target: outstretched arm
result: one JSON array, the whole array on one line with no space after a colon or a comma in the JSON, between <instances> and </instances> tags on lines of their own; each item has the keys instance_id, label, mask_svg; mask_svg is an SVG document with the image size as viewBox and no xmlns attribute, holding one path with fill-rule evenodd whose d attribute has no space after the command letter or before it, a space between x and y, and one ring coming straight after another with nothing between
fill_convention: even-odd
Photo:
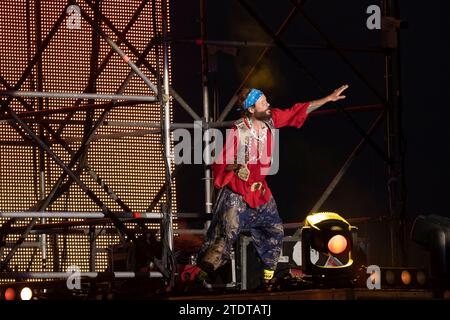
<instances>
[{"instance_id":1,"label":"outstretched arm","mask_svg":"<svg viewBox=\"0 0 450 320\"><path fill-rule=\"evenodd\" d=\"M317 109L328 102L341 100L346 98L346 96L342 95L341 94L350 86L346 85L344 85L339 88L335 90L329 95L323 98L316 100L310 102L310 106L308 107L307 112L308 114Z\"/></svg>"}]
</instances>

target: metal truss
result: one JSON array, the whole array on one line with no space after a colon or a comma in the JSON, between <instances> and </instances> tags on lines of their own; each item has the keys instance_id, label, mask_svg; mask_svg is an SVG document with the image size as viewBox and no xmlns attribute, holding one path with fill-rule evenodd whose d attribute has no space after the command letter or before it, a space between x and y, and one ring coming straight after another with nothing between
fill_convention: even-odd
<instances>
[{"instance_id":1,"label":"metal truss","mask_svg":"<svg viewBox=\"0 0 450 320\"><path fill-rule=\"evenodd\" d=\"M403 172L402 154L398 151L401 146L401 127L400 122L401 102L394 92L400 88L399 84L391 81L395 66L399 67L398 48L342 48L335 45L305 11L301 0L288 0L293 4L290 12L276 31L272 31L263 20L245 0L237 0L263 30L271 37L272 41L267 43L257 43L229 41L207 41L205 0L200 0L203 117L199 116L169 84L168 69L168 44L167 23L163 14L163 34L158 34L156 27L156 17L153 11L154 38L150 40L144 51L140 52L127 40L126 35L150 0L143 0L126 27L120 32L99 9L95 0L81 0L88 5L94 15L94 20L81 8L81 14L95 32L95 41L102 39L110 45L110 50L99 66L91 69L91 76L82 94L68 93L43 92L39 67L43 53L65 18L65 9L60 15L47 35L38 46L36 52L16 84L10 85L0 74L0 81L6 88L0 95L8 97L0 103L5 115L0 115L0 122L7 122L22 136L24 144L32 144L58 164L64 171L50 193L44 197L26 213L3 213L11 218L0 229L0 239L5 239L7 234L19 232L21 236L0 264L0 271L5 270L10 259L29 234L38 230L47 233L62 230L61 224L37 223L39 219L46 219L43 213L51 203L63 195L74 182L97 204L101 211L83 222L73 224L94 226L109 221L129 240L135 240L135 234L125 226L123 219L135 218L132 211L90 166L84 159L90 143L93 139L116 138L132 135L161 134L163 145L162 151L165 161L165 181L154 199L150 200L147 212L140 218L155 218L161 220L164 249L162 273L169 276L171 286L174 280L173 241L173 220L171 189L171 181L180 172L183 165L178 165L171 171L170 130L177 128L195 128L191 123L170 123L169 112L169 100L171 96L195 121L201 121L201 129L230 126L233 122L224 120L237 101L237 94L245 86L258 65L271 49L278 48L319 88L325 93L320 81L292 52L293 47L308 50L330 50L336 53L375 95L381 103L374 105L348 107L334 102L335 110L316 111L311 116L322 115L338 112L343 114L362 139L360 140L310 211L318 211L344 175L353 160L367 143L373 148L388 168L391 223L391 251L393 266L398 262L393 259L396 255L394 235L404 223ZM209 115L211 111L208 82L208 60L207 48L211 44L217 46L257 46L263 49L227 104L223 108L221 113L214 119ZM346 51L377 52L386 56L385 78L387 93L382 94L378 92L345 54ZM138 102L159 102L164 119L159 123L121 122L105 120L108 114L114 108L131 107ZM95 82L114 54L118 54L131 70L114 95L95 94ZM289 25L298 14L310 24L328 44L324 47L311 44L286 44L281 40ZM94 122L85 121L85 132L78 150L73 150L61 135L65 125L71 123L74 114L79 111L91 111L95 109L103 109L101 116ZM77 99L73 107L54 110L34 109L23 97L47 98L52 97ZM87 172L122 209L122 213L113 213L79 177L83 171ZM122 94L135 73L142 79L156 96L131 96ZM109 137L95 135L99 126L145 126L151 129L118 134ZM362 129L350 114L374 110L381 110L368 130ZM213 198L212 176L209 168L205 165L205 210L206 216L212 212ZM36 66L38 71L38 91L24 92L19 89ZM370 136L382 124L384 119L386 123L387 146L383 149ZM60 144L71 156L71 162L65 163L49 148L53 144ZM397 0L383 0L386 16L399 16ZM146 57L152 48L156 49L157 59L163 57L163 71L147 62ZM39 120L42 116L56 113L66 114L65 120L58 122ZM29 225L23 228L12 227L15 221L23 216L33 217ZM24 108L25 112L14 112L10 106L11 99L17 99ZM99 27L101 22L119 39L115 43ZM153 83L140 71L142 65L156 77L157 83ZM166 200L161 213L152 214L157 204L165 194ZM124 44L129 51L138 58L135 63L118 47ZM111 99L110 103L94 104L94 99ZM33 132L31 125L38 122L40 131ZM53 130L50 123L59 123L59 129ZM145 229L144 219L137 219L140 226ZM195 214L191 217L206 218L204 214ZM167 1L163 0L163 11L166 12ZM173 43L187 41L170 39ZM404 240L404 234L400 233L400 241ZM51 140L43 134L45 129ZM71 0L67 5L78 4ZM404 248L404 243L400 242L400 247ZM4 240L0 244L6 246ZM90 270L94 271L95 265Z\"/></svg>"},{"instance_id":2,"label":"metal truss","mask_svg":"<svg viewBox=\"0 0 450 320\"><path fill-rule=\"evenodd\" d=\"M271 29L246 0L236 0L253 19L261 29L271 38L271 42L225 41L215 41L206 39L206 25L203 11L200 20L202 26L201 39L195 40L173 39L174 42L194 43L202 46L202 74L204 109L208 104L208 97L205 93L206 80L208 75L204 67L207 63L207 55L203 54L208 45L231 47L262 47L263 49L229 101L215 120L219 123L223 122L236 103L238 94L247 83L257 67L270 50L277 48L302 71L305 76L324 94L328 93L317 76L296 56L292 49L313 50L327 50L335 53L373 94L378 98L380 104L352 107L345 107L339 102L331 103L336 109L312 112L311 116L328 114L336 112L342 113L361 138L360 142L353 149L309 212L318 211L344 175L352 162L366 144L370 146L384 163L388 172L387 185L389 200L390 246L391 265L397 265L406 261L405 227L406 223L405 210L405 193L403 129L401 122L402 105L401 100L401 78L398 29L393 30L395 46L385 46L378 48L365 48L341 47L337 46L308 14L303 5L305 1L299 0L289 0L293 7L275 32ZM345 53L350 51L384 54L385 60L384 78L386 91L384 94L378 91ZM315 30L326 43L326 45L304 44L287 44L282 40L282 36L286 31L292 21L298 14ZM378 115L367 130L361 127L352 116L353 112L369 111L380 110ZM399 19L399 5L397 0L383 0L383 17L390 19ZM385 128L385 145L381 146L376 143L371 136L384 122ZM209 212L209 204L213 201L207 187L205 211ZM206 168L205 173L205 180L208 184L210 176ZM202 12L204 9L204 0L200 0Z\"/></svg>"},{"instance_id":3,"label":"metal truss","mask_svg":"<svg viewBox=\"0 0 450 320\"><path fill-rule=\"evenodd\" d=\"M101 210L101 219L93 219L97 215L83 215L90 221L93 232L96 224L108 222L113 224L121 234L126 236L126 241L135 240L135 233L124 224L124 219L128 218L132 211L128 205L111 189L86 161L86 153L99 127L103 125L109 112L117 107L132 106L139 102L152 103L156 102L160 104L163 121L156 126L161 134L162 138L166 172L165 194L167 200L161 214L144 213L140 217L161 219L161 229L163 244L163 264L160 269L172 286L174 281L173 234L172 205L171 201L169 95L175 98L185 110L197 120L201 119L184 100L169 86L167 24L166 18L167 10L167 1L162 0L163 22L162 34L157 33L155 9L152 15L154 38L150 40L143 52L139 52L125 37L149 1L143 0L124 30L120 32L99 10L98 1L83 0L93 12L94 19L78 5L81 15L94 31L91 61L91 74L87 85L83 93L53 92L42 92L42 55L66 17L66 7L61 13L44 39L40 42L40 1L35 1L38 39L36 53L30 61L16 84L11 85L0 74L0 81L6 89L0 95L7 97L0 102L3 113L2 121L10 124L19 134L26 144L31 144L39 149L42 160L45 153L62 168L63 172L47 196L41 189L42 198L26 213L2 213L11 218L0 227L0 253L7 244L5 240L7 235L17 230L11 226L20 218L31 217L31 222L25 227L20 229L19 239L14 244L9 244L10 250L0 263L0 271L6 270L10 260L29 234L35 230L44 228L51 229L57 224L47 224L45 219L49 217L58 217L58 214L49 215L44 213L51 204L66 192L71 185L75 182ZM118 54L131 69L128 75L114 95L97 94L95 88L96 80L114 54ZM76 111L88 111L84 125L84 133L79 150L73 150L61 135L65 125L69 123ZM97 182L111 199L115 201L123 210L122 214L113 213L107 206L80 178L82 171L87 171L93 180ZM135 96L122 94L131 79L136 73L155 95ZM73 107L56 110L43 110L42 98L62 98L77 99ZM156 48L157 58L163 55L163 69L161 73L147 62L146 57L152 48ZM21 86L30 75L34 67L37 74L37 90L30 92L20 91ZM59 122L59 128L55 131L50 125L52 121L39 121L39 117L56 113L66 114L64 121ZM49 147L55 143L61 145L71 156L70 163L64 163ZM100 38L107 42L111 49L98 67L95 62L98 57L98 47ZM10 106L12 99L17 99L25 109L25 112L15 112ZM103 23L119 38L116 43L98 26ZM142 64L158 79L156 84L146 77L140 68ZM119 47L123 43L138 59L134 63ZM23 98L34 97L39 98L37 111ZM103 110L100 116L94 123L91 119L93 110L99 108ZM95 270L95 250L91 250L91 271ZM32 118L38 119L39 132L35 132L30 126L34 122ZM110 99L109 103L94 105L95 99ZM146 229L143 219L134 219L142 229ZM45 167L41 161L39 171L43 174ZM77 1L68 1L68 5L77 5ZM52 140L45 138L45 130ZM77 214L65 212L65 216ZM81 105L85 99L89 103ZM155 0L151 1L155 8Z\"/></svg>"}]
</instances>

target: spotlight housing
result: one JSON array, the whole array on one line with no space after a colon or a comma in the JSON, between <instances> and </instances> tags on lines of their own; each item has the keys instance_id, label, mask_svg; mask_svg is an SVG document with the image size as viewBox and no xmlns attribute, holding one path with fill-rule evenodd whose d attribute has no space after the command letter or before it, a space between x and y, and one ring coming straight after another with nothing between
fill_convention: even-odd
<instances>
[{"instance_id":1,"label":"spotlight housing","mask_svg":"<svg viewBox=\"0 0 450 320\"><path fill-rule=\"evenodd\" d=\"M356 233L357 227L351 225L342 217L338 214L333 212L319 212L307 216L303 227L301 231L302 247L302 267L304 272L314 277L329 278L331 277L335 279L339 278L350 279L353 274L353 268L354 262L352 258L352 248L356 241Z\"/></svg>"},{"instance_id":2,"label":"spotlight housing","mask_svg":"<svg viewBox=\"0 0 450 320\"><path fill-rule=\"evenodd\" d=\"M411 239L418 244L430 252L430 280L432 283L433 289L437 297L441 297L446 289L450 288L450 218L436 215L425 216L421 215L415 219L411 232Z\"/></svg>"},{"instance_id":3,"label":"spotlight housing","mask_svg":"<svg viewBox=\"0 0 450 320\"><path fill-rule=\"evenodd\" d=\"M381 289L391 289L395 288L402 289L425 289L429 287L428 274L425 269L420 268L404 267L380 267L381 277Z\"/></svg>"},{"instance_id":4,"label":"spotlight housing","mask_svg":"<svg viewBox=\"0 0 450 320\"><path fill-rule=\"evenodd\" d=\"M20 296L21 300L31 300L33 298L33 294L32 290L28 287L23 287L20 292Z\"/></svg>"}]
</instances>

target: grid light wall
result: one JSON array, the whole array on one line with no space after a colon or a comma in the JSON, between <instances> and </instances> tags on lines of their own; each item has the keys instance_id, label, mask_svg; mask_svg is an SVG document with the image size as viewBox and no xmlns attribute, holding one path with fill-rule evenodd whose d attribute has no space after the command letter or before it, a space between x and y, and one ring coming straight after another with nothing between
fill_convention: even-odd
<instances>
[{"instance_id":1,"label":"grid light wall","mask_svg":"<svg viewBox=\"0 0 450 320\"><path fill-rule=\"evenodd\" d=\"M165 177L160 134L133 136L132 131L149 129L144 127L118 127L102 125L90 145L87 157L88 164L116 194L135 212L144 212L164 183ZM8 90L14 87L38 49L36 43L36 23L40 19L42 40L46 38L59 16L65 14L67 1L59 0L40 0L40 16L37 16L36 1L22 0L9 0L0 2L0 37L2 44L0 48L0 90ZM93 50L92 43L93 29L82 17L79 29L69 29L67 15L42 55L42 81L43 91L83 93L91 76L90 59ZM3 122L0 126L0 211L27 211L40 199L39 174L39 162L41 155L38 149L23 139L11 125ZM81 234L49 236L47 246L47 270L64 271L69 265L77 265L84 271L89 271L89 237ZM156 7L152 9L152 1L148 1L138 18L124 36L141 53L153 37L152 20L152 10L156 10L158 32L162 32L162 19L161 0L156 0ZM83 138L84 124L89 115L86 111L79 111L72 114L63 113L42 117L48 120L52 129L60 132L73 151L77 151ZM131 69L115 52L96 80L96 93L115 94ZM80 212L100 212L99 208L81 189L77 184L73 183L70 189L48 207L47 211ZM107 121L117 121L160 122L161 118L159 103L117 107L108 114ZM100 11L122 33L142 2L136 1L117 2L113 0L101 0ZM19 271L43 271L42 256L42 247L32 248L20 248L8 265L11 269ZM101 200L111 211L123 211L120 207L86 171L79 177ZM43 159L45 170L45 195L49 193L63 171L46 153ZM139 77L135 75L122 94L143 95L155 95ZM58 109L75 106L76 100L44 98L43 109ZM39 80L36 66L18 90L37 91ZM104 249L119 242L119 236L108 233L98 236L97 241L99 248ZM52 143L51 150L68 165L71 155L60 144ZM111 50L110 46L100 36L98 49L98 67ZM96 258L96 271L104 271L107 266L107 256L101 249ZM27 111L18 99L12 99L9 104L16 113ZM101 28L116 44L119 38L102 22ZM153 47L146 60L156 69L156 52ZM119 46L134 62L138 59L125 44ZM94 20L94 13L84 1L79 1L80 6ZM156 84L156 78L142 64L140 68L151 81ZM94 124L104 109L97 109L89 116ZM23 99L37 111L38 99L27 98ZM30 125L37 134L42 127L36 122L30 121ZM25 242L37 242L41 239L36 235L29 235ZM13 226L25 226L30 220L21 219ZM175 183L173 185L173 211L176 212ZM18 239L18 235L9 235L6 240L11 243ZM46 222L62 222L62 219L52 218ZM46 139L55 141L44 129ZM9 249L4 248L1 259L8 253ZM109 102L105 100L96 100L96 104ZM151 224L151 228L159 228L159 224ZM163 68L161 56L159 68ZM1 218L0 225L7 219ZM154 211L160 211L159 204ZM169 22L170 10L166 17ZM80 105L88 103L84 99ZM115 228L111 224L105 228ZM159 203L166 201L164 196ZM136 225L127 224L130 228Z\"/></svg>"}]
</instances>

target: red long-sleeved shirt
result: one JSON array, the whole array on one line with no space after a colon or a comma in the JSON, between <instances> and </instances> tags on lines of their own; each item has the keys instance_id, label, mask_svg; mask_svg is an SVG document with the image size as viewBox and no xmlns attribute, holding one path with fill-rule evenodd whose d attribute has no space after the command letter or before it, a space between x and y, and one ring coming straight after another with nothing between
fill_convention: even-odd
<instances>
[{"instance_id":1,"label":"red long-sleeved shirt","mask_svg":"<svg viewBox=\"0 0 450 320\"><path fill-rule=\"evenodd\" d=\"M226 171L227 161L217 161L212 164L212 168L214 176L214 184L216 188L220 188L227 186L233 191L243 196L244 201L252 208L256 208L268 202L272 194L265 180L265 176L261 169L265 168L269 168L270 164L265 164L260 161L248 164L248 168L250 173L247 181L240 179L237 175L235 171ZM280 128L288 126L299 128L303 125L307 117L307 108L311 105L308 101L307 103L298 103L290 108L282 110L276 108L272 109L272 119L275 128ZM234 159L237 151L236 126L233 126L232 131L228 136L221 153L221 159ZM272 136L268 128L266 141L267 145L268 157L270 158L271 145ZM252 191L250 186L259 181L263 187ZM249 125L245 120L245 124L249 127Z\"/></svg>"}]
</instances>

